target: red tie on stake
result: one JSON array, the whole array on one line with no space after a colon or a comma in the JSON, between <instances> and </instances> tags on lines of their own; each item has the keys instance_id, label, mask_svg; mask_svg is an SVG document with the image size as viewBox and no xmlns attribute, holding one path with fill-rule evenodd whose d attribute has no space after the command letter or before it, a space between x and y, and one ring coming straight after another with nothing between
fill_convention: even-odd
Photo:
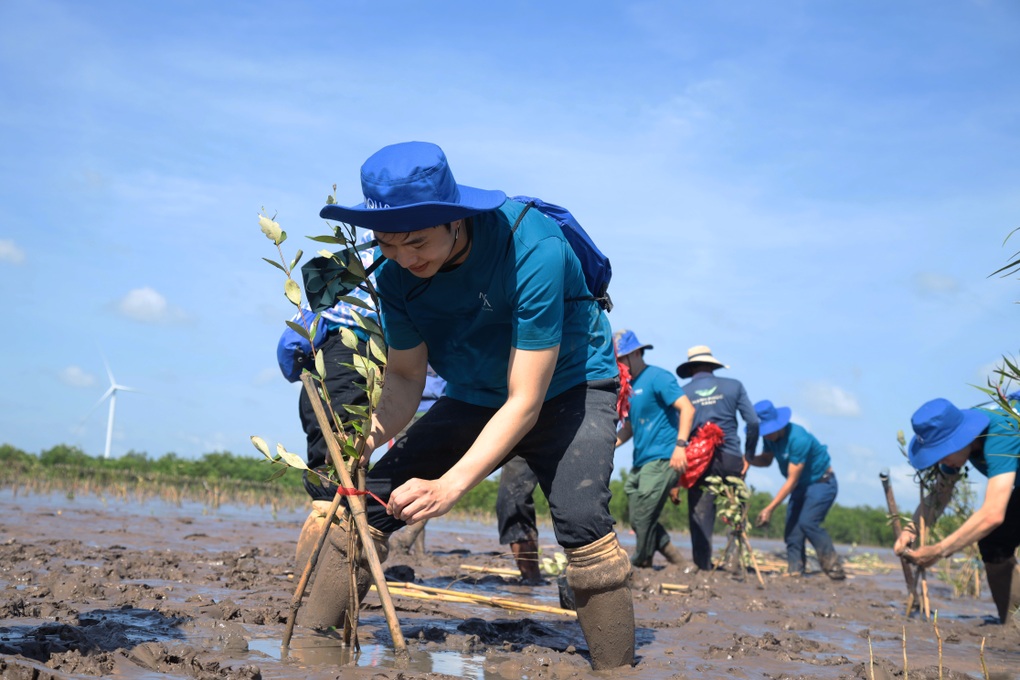
<instances>
[{"instance_id":1,"label":"red tie on stake","mask_svg":"<svg viewBox=\"0 0 1020 680\"><path fill-rule=\"evenodd\" d=\"M363 491L357 489L344 487L338 487L337 491L337 495L346 496L369 496L378 502L378 503L386 508L387 504L382 499L372 492L367 490Z\"/></svg>"}]
</instances>

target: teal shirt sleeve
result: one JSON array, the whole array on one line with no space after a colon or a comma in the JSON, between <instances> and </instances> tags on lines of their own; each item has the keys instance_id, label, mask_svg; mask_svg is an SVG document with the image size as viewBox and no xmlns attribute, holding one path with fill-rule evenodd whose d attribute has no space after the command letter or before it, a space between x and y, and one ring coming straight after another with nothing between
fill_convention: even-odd
<instances>
[{"instance_id":1,"label":"teal shirt sleeve","mask_svg":"<svg viewBox=\"0 0 1020 680\"><path fill-rule=\"evenodd\" d=\"M988 478L1007 473L1016 473L1020 464L1020 431L1016 422L1000 411L991 413L990 418L991 422L983 446L985 465L986 469L985 473Z\"/></svg>"},{"instance_id":2,"label":"teal shirt sleeve","mask_svg":"<svg viewBox=\"0 0 1020 680\"><path fill-rule=\"evenodd\" d=\"M559 345L562 337L562 326L564 315L564 247L568 247L564 240L546 237L541 239L530 247L517 244L519 254L516 266L508 274L508 285L512 290L510 297L512 305L511 336L511 346L524 350L541 350Z\"/></svg>"},{"instance_id":3,"label":"teal shirt sleeve","mask_svg":"<svg viewBox=\"0 0 1020 680\"><path fill-rule=\"evenodd\" d=\"M664 408L672 409L673 413L672 418L678 419L679 415L672 406L684 393L682 388L674 376L670 372L663 371L656 374L655 390Z\"/></svg>"}]
</instances>

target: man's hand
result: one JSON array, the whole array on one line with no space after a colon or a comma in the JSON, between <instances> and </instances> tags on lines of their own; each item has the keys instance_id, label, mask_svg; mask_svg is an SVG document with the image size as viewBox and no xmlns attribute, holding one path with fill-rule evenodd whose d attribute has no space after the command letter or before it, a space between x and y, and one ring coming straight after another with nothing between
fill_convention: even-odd
<instances>
[{"instance_id":1,"label":"man's hand","mask_svg":"<svg viewBox=\"0 0 1020 680\"><path fill-rule=\"evenodd\" d=\"M758 527L762 527L768 525L770 521L773 510L769 508L765 508L757 516L755 525Z\"/></svg>"},{"instance_id":2,"label":"man's hand","mask_svg":"<svg viewBox=\"0 0 1020 680\"><path fill-rule=\"evenodd\" d=\"M387 513L409 524L442 515L449 511L459 498L459 495L445 487L441 480L430 481L416 478L412 478L392 491L387 507Z\"/></svg>"},{"instance_id":3,"label":"man's hand","mask_svg":"<svg viewBox=\"0 0 1020 680\"><path fill-rule=\"evenodd\" d=\"M915 549L906 548L900 555L904 558L921 568L925 568L935 564L942 558L942 550L939 544L935 544Z\"/></svg>"},{"instance_id":4,"label":"man's hand","mask_svg":"<svg viewBox=\"0 0 1020 680\"><path fill-rule=\"evenodd\" d=\"M674 449L673 453L670 459L670 467L681 475L683 475L687 468L687 464L686 447L677 445Z\"/></svg>"},{"instance_id":5,"label":"man's hand","mask_svg":"<svg viewBox=\"0 0 1020 680\"><path fill-rule=\"evenodd\" d=\"M671 502L675 505L680 505L680 486L675 486L669 490L669 498Z\"/></svg>"},{"instance_id":6,"label":"man's hand","mask_svg":"<svg viewBox=\"0 0 1020 680\"><path fill-rule=\"evenodd\" d=\"M901 556L909 549L916 537L914 533L908 530L904 529L900 534L894 545L894 553Z\"/></svg>"}]
</instances>

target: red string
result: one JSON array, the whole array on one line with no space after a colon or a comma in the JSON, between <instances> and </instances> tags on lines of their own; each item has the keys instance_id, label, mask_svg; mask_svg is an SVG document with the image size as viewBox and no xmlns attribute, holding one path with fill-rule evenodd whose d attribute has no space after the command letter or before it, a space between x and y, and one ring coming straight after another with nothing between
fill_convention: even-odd
<instances>
[{"instance_id":1,"label":"red string","mask_svg":"<svg viewBox=\"0 0 1020 680\"><path fill-rule=\"evenodd\" d=\"M338 487L337 491L337 495L348 496L370 496L385 508L387 505L381 498L372 492L367 490L363 491L357 489L344 487Z\"/></svg>"}]
</instances>

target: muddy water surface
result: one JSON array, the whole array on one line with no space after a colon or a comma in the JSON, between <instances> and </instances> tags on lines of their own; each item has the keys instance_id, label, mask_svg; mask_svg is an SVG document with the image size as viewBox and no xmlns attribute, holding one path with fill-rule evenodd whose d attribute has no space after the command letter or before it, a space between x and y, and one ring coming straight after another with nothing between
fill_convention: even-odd
<instances>
[{"instance_id":1,"label":"muddy water surface","mask_svg":"<svg viewBox=\"0 0 1020 680\"><path fill-rule=\"evenodd\" d=\"M411 654L410 660L396 659L377 597L370 593L362 617L360 654L343 647L336 638L297 629L289 654L281 654L280 644L295 583L293 549L303 512L271 517L266 511L226 506L211 511L197 505L135 504L89 496L27 495L0 490L0 677L33 679L107 677L135 680L172 677L211 679L278 678L581 678L594 677L577 620L553 614L518 613L481 605L394 598ZM635 572L632 585L637 619L638 665L610 674L622 678L983 678L982 657L989 678L1020 678L1020 632L991 623L994 610L986 591L980 600L953 600L937 579L929 581L942 643L941 676L938 640L933 623L903 615L904 590L901 571L851 570L849 580L835 583L817 572L796 580L767 570L762 588L753 574L696 573L657 562L655 569ZM407 566L418 583L558 606L556 582L526 587L513 578L465 573L460 564L509 568L513 565L497 543L495 526L440 519L427 527L426 555L392 555L385 567ZM689 586L682 594L661 594L662 583ZM756 548L769 554L781 546L751 539ZM676 542L689 555L689 539L677 535ZM553 551L549 536L545 531L542 548ZM632 545L632 537L621 531L624 547Z\"/></svg>"}]
</instances>

